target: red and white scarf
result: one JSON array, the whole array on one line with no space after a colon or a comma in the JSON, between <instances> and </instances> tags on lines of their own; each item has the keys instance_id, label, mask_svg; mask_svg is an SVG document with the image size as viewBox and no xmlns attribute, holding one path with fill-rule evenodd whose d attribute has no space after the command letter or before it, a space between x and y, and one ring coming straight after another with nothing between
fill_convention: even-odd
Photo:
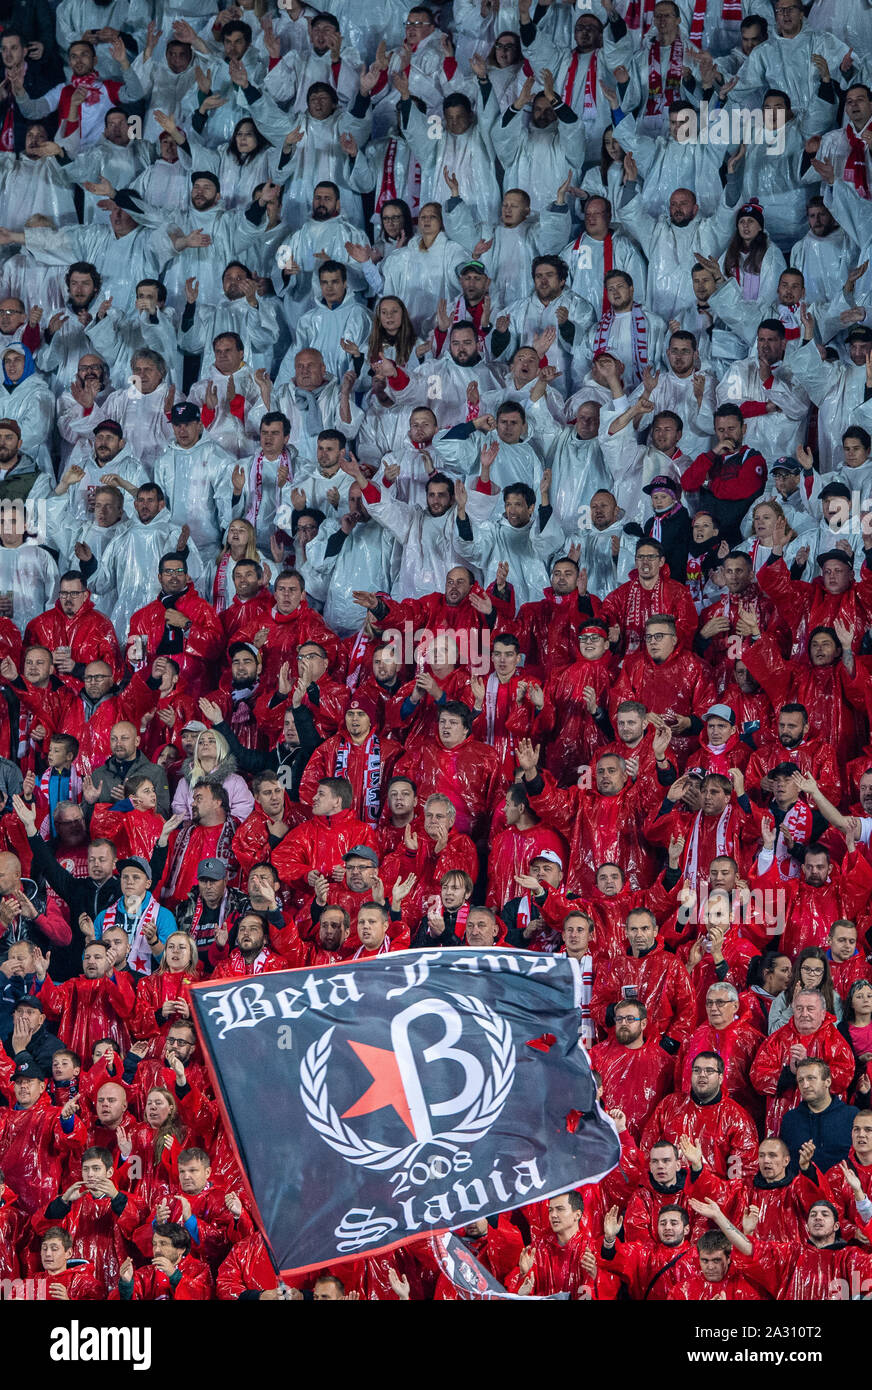
<instances>
[{"instance_id":1,"label":"red and white scarf","mask_svg":"<svg viewBox=\"0 0 872 1390\"><path fill-rule=\"evenodd\" d=\"M597 115L597 91L598 55L595 50L591 56L585 80L581 118L588 121L595 120ZM567 106L572 103L565 98Z\"/></svg>"},{"instance_id":2,"label":"red and white scarf","mask_svg":"<svg viewBox=\"0 0 872 1390\"><path fill-rule=\"evenodd\" d=\"M223 925L229 904L229 894L226 890L220 903L217 923L207 925L207 929L202 933L198 933L198 926L204 910L204 904L202 896L198 896L193 915L190 931L191 936L199 947L210 946L213 942L217 929Z\"/></svg>"},{"instance_id":3,"label":"red and white scarf","mask_svg":"<svg viewBox=\"0 0 872 1390\"><path fill-rule=\"evenodd\" d=\"M605 285L605 277L614 267L614 253L612 232L608 232L602 243L603 249L603 282L602 305L602 314L606 315L609 310L609 305ZM578 251L586 233L582 232L574 242L573 250Z\"/></svg>"},{"instance_id":4,"label":"red and white scarf","mask_svg":"<svg viewBox=\"0 0 872 1390\"><path fill-rule=\"evenodd\" d=\"M627 653L639 648L644 621L652 613L660 613L669 611L664 595L663 580L659 576L652 590L644 590L637 575L629 588L624 625ZM643 595L650 596L650 607L645 611Z\"/></svg>"},{"instance_id":5,"label":"red and white scarf","mask_svg":"<svg viewBox=\"0 0 872 1390\"><path fill-rule=\"evenodd\" d=\"M82 797L82 776L73 764L69 772L69 786L67 799L77 803L81 803ZM46 799L46 805L50 804L50 782L53 769L47 768L40 778L39 784L40 790ZM47 812L39 828L39 833L43 839L49 839L51 834L49 813ZM23 756L23 751L19 745L19 757Z\"/></svg>"},{"instance_id":6,"label":"red and white scarf","mask_svg":"<svg viewBox=\"0 0 872 1390\"><path fill-rule=\"evenodd\" d=\"M256 522L263 496L263 478L264 452L261 448L253 461L249 472L248 483L251 500L245 518L249 522L254 526ZM277 472L284 463L288 471L288 482L293 478L292 459L287 449L283 449L281 454L275 462ZM275 496L275 510L279 509L282 490L276 481Z\"/></svg>"},{"instance_id":7,"label":"red and white scarf","mask_svg":"<svg viewBox=\"0 0 872 1390\"><path fill-rule=\"evenodd\" d=\"M75 117L71 117L70 110L73 91L83 87L89 89L84 104L91 105L98 104L104 91L111 103L116 104L121 84L117 82L103 81L96 70L87 74L72 77L71 81L63 88L59 100L58 112L59 122L69 121L73 126L79 123L81 108Z\"/></svg>"},{"instance_id":8,"label":"red and white scarf","mask_svg":"<svg viewBox=\"0 0 872 1390\"><path fill-rule=\"evenodd\" d=\"M855 132L851 123L847 122L844 128L849 150L846 157L843 176L844 181L852 185L859 197L870 199L867 163L868 148L860 136L862 132ZM867 131L870 123L869 121L862 129Z\"/></svg>"},{"instance_id":9,"label":"red and white scarf","mask_svg":"<svg viewBox=\"0 0 872 1390\"><path fill-rule=\"evenodd\" d=\"M781 831L786 828L795 843L805 844L809 841L813 819L813 809L804 801L798 800L785 816L778 830L775 846L775 859L781 879L788 879L797 877L799 873L799 866L784 843Z\"/></svg>"},{"instance_id":10,"label":"red and white scarf","mask_svg":"<svg viewBox=\"0 0 872 1390\"><path fill-rule=\"evenodd\" d=\"M663 512L655 513L652 525L651 534L652 538L660 542L662 541L662 525L663 521L674 516L682 510L681 502L677 501L670 508Z\"/></svg>"},{"instance_id":11,"label":"red and white scarf","mask_svg":"<svg viewBox=\"0 0 872 1390\"><path fill-rule=\"evenodd\" d=\"M634 362L640 377L648 364L647 322L642 305L634 300L631 311L632 319L632 345ZM608 340L615 317L615 311L609 306L598 323L594 344L594 357L607 350Z\"/></svg>"},{"instance_id":12,"label":"red and white scarf","mask_svg":"<svg viewBox=\"0 0 872 1390\"><path fill-rule=\"evenodd\" d=\"M709 5L709 0L695 0L689 33L690 41L698 49L702 44L706 11ZM741 0L723 0L721 13L721 17L726 23L740 24L742 17L742 5Z\"/></svg>"},{"instance_id":13,"label":"red and white scarf","mask_svg":"<svg viewBox=\"0 0 872 1390\"><path fill-rule=\"evenodd\" d=\"M698 862L702 817L701 811L695 815L690 838L685 854L684 875L694 889L698 886L699 866ZM719 819L716 831L716 853L718 857L729 855L731 841L729 835L730 822L732 818L732 804L728 803Z\"/></svg>"},{"instance_id":14,"label":"red and white scarf","mask_svg":"<svg viewBox=\"0 0 872 1390\"><path fill-rule=\"evenodd\" d=\"M778 315L785 329L785 336L788 341L794 341L800 337L801 327L800 313L804 306L804 302L791 305L778 304Z\"/></svg>"},{"instance_id":15,"label":"red and white scarf","mask_svg":"<svg viewBox=\"0 0 872 1390\"><path fill-rule=\"evenodd\" d=\"M388 142L383 161L381 184L375 205L375 213L380 213L385 203L397 200L396 181L396 162L398 143L397 138L391 138Z\"/></svg>"},{"instance_id":16,"label":"red and white scarf","mask_svg":"<svg viewBox=\"0 0 872 1390\"><path fill-rule=\"evenodd\" d=\"M379 735L372 733L368 736L364 749L365 754L363 819L372 825L378 821L380 811L379 792L382 769ZM333 773L334 777L348 777L348 766L352 744L349 738L343 738L337 747Z\"/></svg>"},{"instance_id":17,"label":"red and white scarf","mask_svg":"<svg viewBox=\"0 0 872 1390\"><path fill-rule=\"evenodd\" d=\"M661 66L661 45L655 41L650 45L649 56L648 85L649 94L645 112L646 116L662 115L679 97L684 61L684 42L679 38L674 41L670 47L670 55L664 84Z\"/></svg>"},{"instance_id":18,"label":"red and white scarf","mask_svg":"<svg viewBox=\"0 0 872 1390\"><path fill-rule=\"evenodd\" d=\"M157 924L159 905L155 897L149 893L149 901L133 923L130 931L131 943L128 959L128 968L134 971L151 975L153 960L151 946L144 933L143 927ZM103 921L103 933L115 926L119 903L122 899L105 910Z\"/></svg>"},{"instance_id":19,"label":"red and white scarf","mask_svg":"<svg viewBox=\"0 0 872 1390\"><path fill-rule=\"evenodd\" d=\"M497 706L501 683L496 673L490 673L486 684L485 699L486 733L485 740L489 746L494 746L497 731L496 726ZM514 753L514 737L508 733L510 750ZM511 686L509 681L509 691L510 703L509 707L511 710Z\"/></svg>"},{"instance_id":20,"label":"red and white scarf","mask_svg":"<svg viewBox=\"0 0 872 1390\"><path fill-rule=\"evenodd\" d=\"M226 575L231 556L229 548L220 555L212 588L212 601L216 612L220 614L228 607L226 592Z\"/></svg>"},{"instance_id":21,"label":"red and white scarf","mask_svg":"<svg viewBox=\"0 0 872 1390\"><path fill-rule=\"evenodd\" d=\"M351 691L355 690L362 680L366 668L364 658L368 647L372 640L362 628L356 635L348 656L348 673L346 677L346 685Z\"/></svg>"},{"instance_id":22,"label":"red and white scarf","mask_svg":"<svg viewBox=\"0 0 872 1390\"><path fill-rule=\"evenodd\" d=\"M641 29L644 36L650 29L653 22L653 12L656 0L630 0L624 18L627 28L634 31Z\"/></svg>"}]
</instances>

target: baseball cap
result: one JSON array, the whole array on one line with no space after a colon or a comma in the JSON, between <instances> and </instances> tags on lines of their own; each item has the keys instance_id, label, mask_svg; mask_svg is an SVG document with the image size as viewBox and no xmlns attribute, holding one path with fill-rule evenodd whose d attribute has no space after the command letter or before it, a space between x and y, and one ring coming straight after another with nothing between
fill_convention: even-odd
<instances>
[{"instance_id":1,"label":"baseball cap","mask_svg":"<svg viewBox=\"0 0 872 1390\"><path fill-rule=\"evenodd\" d=\"M190 719L183 727L182 732L188 731L191 732L202 732L206 730L207 726L204 722L194 719Z\"/></svg>"},{"instance_id":2,"label":"baseball cap","mask_svg":"<svg viewBox=\"0 0 872 1390\"><path fill-rule=\"evenodd\" d=\"M199 408L193 402L180 402L172 407L170 419L172 425L199 422L201 417Z\"/></svg>"},{"instance_id":3,"label":"baseball cap","mask_svg":"<svg viewBox=\"0 0 872 1390\"><path fill-rule=\"evenodd\" d=\"M259 654L257 647L252 643L241 641L236 641L230 645L228 650L231 660L238 652L245 651L257 658Z\"/></svg>"},{"instance_id":4,"label":"baseball cap","mask_svg":"<svg viewBox=\"0 0 872 1390\"><path fill-rule=\"evenodd\" d=\"M15 1008L22 1007L30 1007L44 1014L43 1004L36 995L25 994L21 998L17 1000L14 1006Z\"/></svg>"},{"instance_id":5,"label":"baseball cap","mask_svg":"<svg viewBox=\"0 0 872 1390\"><path fill-rule=\"evenodd\" d=\"M17 1063L16 1068L12 1077L13 1082L20 1079L46 1079L44 1071L32 1060L28 1059L24 1059Z\"/></svg>"},{"instance_id":6,"label":"baseball cap","mask_svg":"<svg viewBox=\"0 0 872 1390\"><path fill-rule=\"evenodd\" d=\"M730 723L735 726L736 718L734 711L728 706L722 703L718 703L711 706L706 712L703 717L704 721L714 716Z\"/></svg>"},{"instance_id":7,"label":"baseball cap","mask_svg":"<svg viewBox=\"0 0 872 1390\"><path fill-rule=\"evenodd\" d=\"M227 877L227 868L224 862L214 856L199 861L197 868L197 879L217 882Z\"/></svg>"},{"instance_id":8,"label":"baseball cap","mask_svg":"<svg viewBox=\"0 0 872 1390\"><path fill-rule=\"evenodd\" d=\"M124 868L133 868L138 870L145 874L151 882L152 876L152 871L149 863L143 856L130 856L119 861L117 865L117 871L119 875Z\"/></svg>"},{"instance_id":9,"label":"baseball cap","mask_svg":"<svg viewBox=\"0 0 872 1390\"><path fill-rule=\"evenodd\" d=\"M109 418L98 423L92 431L92 435L101 432L111 432L119 438L123 437L123 431L121 425L116 421Z\"/></svg>"},{"instance_id":10,"label":"baseball cap","mask_svg":"<svg viewBox=\"0 0 872 1390\"><path fill-rule=\"evenodd\" d=\"M868 326L859 324L853 326L845 336L845 342L850 342L855 341L872 342L872 329Z\"/></svg>"},{"instance_id":11,"label":"baseball cap","mask_svg":"<svg viewBox=\"0 0 872 1390\"><path fill-rule=\"evenodd\" d=\"M468 271L473 271L483 275L488 273L484 264L481 260L470 258L455 265L455 273L459 276Z\"/></svg>"},{"instance_id":12,"label":"baseball cap","mask_svg":"<svg viewBox=\"0 0 872 1390\"><path fill-rule=\"evenodd\" d=\"M555 864L562 870L564 866L562 860L555 850L546 849L532 856L530 863L531 864L537 861L546 861Z\"/></svg>"},{"instance_id":13,"label":"baseball cap","mask_svg":"<svg viewBox=\"0 0 872 1390\"><path fill-rule=\"evenodd\" d=\"M834 560L838 560L852 570L854 566L854 558L853 553L848 553L843 550L834 548L818 555L816 564L821 568L826 561Z\"/></svg>"},{"instance_id":14,"label":"baseball cap","mask_svg":"<svg viewBox=\"0 0 872 1390\"><path fill-rule=\"evenodd\" d=\"M802 471L802 466L797 458L793 456L781 456L772 463L770 471L774 473L776 471L782 471L799 475Z\"/></svg>"},{"instance_id":15,"label":"baseball cap","mask_svg":"<svg viewBox=\"0 0 872 1390\"><path fill-rule=\"evenodd\" d=\"M21 430L17 421L10 418L2 418L0 421L0 430L5 430L15 433L21 439Z\"/></svg>"},{"instance_id":16,"label":"baseball cap","mask_svg":"<svg viewBox=\"0 0 872 1390\"><path fill-rule=\"evenodd\" d=\"M377 867L379 862L378 857L374 849L366 845L355 845L342 856L344 862L351 858L362 858Z\"/></svg>"},{"instance_id":17,"label":"baseball cap","mask_svg":"<svg viewBox=\"0 0 872 1390\"><path fill-rule=\"evenodd\" d=\"M190 176L191 185L197 181L203 179L207 179L211 181L220 192L220 180L211 170L193 170Z\"/></svg>"}]
</instances>

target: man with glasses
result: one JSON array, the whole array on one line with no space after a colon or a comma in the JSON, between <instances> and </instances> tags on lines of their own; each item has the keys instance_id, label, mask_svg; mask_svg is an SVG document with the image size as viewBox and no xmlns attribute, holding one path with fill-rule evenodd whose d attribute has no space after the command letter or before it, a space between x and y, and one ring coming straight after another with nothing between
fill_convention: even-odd
<instances>
[{"instance_id":1,"label":"man with glasses","mask_svg":"<svg viewBox=\"0 0 872 1390\"><path fill-rule=\"evenodd\" d=\"M751 1118L742 1107L723 1093L724 1059L716 1053L708 1051L699 1054L692 1060L689 1095L676 1091L660 1102L643 1130L641 1147L649 1152L661 1138L677 1145L685 1136L698 1144L706 1164L721 1178L752 1177L757 1170L757 1130Z\"/></svg>"},{"instance_id":2,"label":"man with glasses","mask_svg":"<svg viewBox=\"0 0 872 1390\"><path fill-rule=\"evenodd\" d=\"M762 1119L762 1108L759 1097L749 1082L750 1069L761 1041L760 1033L739 1011L739 994L735 985L726 981L711 984L705 995L706 1021L699 1024L682 1046L676 1065L676 1084L684 1090L690 1089L692 1058L707 1050L716 1051L725 1060L724 1091L753 1115L759 1108Z\"/></svg>"},{"instance_id":3,"label":"man with glasses","mask_svg":"<svg viewBox=\"0 0 872 1390\"><path fill-rule=\"evenodd\" d=\"M187 693L201 695L211 688L214 665L223 655L224 638L220 620L213 607L197 594L189 574L186 556L178 551L161 557L158 575L161 592L158 597L135 612L130 619L128 657L140 667L148 656L169 657L180 666L180 683Z\"/></svg>"},{"instance_id":4,"label":"man with glasses","mask_svg":"<svg viewBox=\"0 0 872 1390\"><path fill-rule=\"evenodd\" d=\"M652 714L659 717L672 733L672 748L681 764L696 745L703 719L715 700L715 688L708 665L693 653L682 648L676 618L667 612L655 612L644 624L644 648L626 656L621 674L610 693L610 708L615 713L619 704L628 700L640 702Z\"/></svg>"},{"instance_id":5,"label":"man with glasses","mask_svg":"<svg viewBox=\"0 0 872 1390\"><path fill-rule=\"evenodd\" d=\"M115 631L110 620L97 610L80 571L70 570L61 576L58 597L52 608L31 620L25 631L25 645L44 647L51 652L55 670L65 684L75 691L81 690L85 667L90 662L106 662L116 679L120 676L123 665Z\"/></svg>"},{"instance_id":6,"label":"man with glasses","mask_svg":"<svg viewBox=\"0 0 872 1390\"><path fill-rule=\"evenodd\" d=\"M657 1041L645 1039L648 1010L641 1000L627 999L617 1002L614 1011L614 1037L594 1045L590 1052L591 1062L602 1078L603 1106L609 1112L616 1108L623 1112L627 1121L627 1128L635 1143L639 1143L644 1126L659 1102L672 1088L673 1060Z\"/></svg>"},{"instance_id":7,"label":"man with glasses","mask_svg":"<svg viewBox=\"0 0 872 1390\"><path fill-rule=\"evenodd\" d=\"M609 625L609 638L619 644L619 649L632 654L645 644L647 620L654 615L671 617L675 627L675 634L684 648L691 646L697 627L697 611L685 585L670 579L663 546L656 540L647 538L638 542L635 552L636 567L628 580L609 593L603 602L602 614ZM663 646L663 639L659 638L659 648Z\"/></svg>"}]
</instances>

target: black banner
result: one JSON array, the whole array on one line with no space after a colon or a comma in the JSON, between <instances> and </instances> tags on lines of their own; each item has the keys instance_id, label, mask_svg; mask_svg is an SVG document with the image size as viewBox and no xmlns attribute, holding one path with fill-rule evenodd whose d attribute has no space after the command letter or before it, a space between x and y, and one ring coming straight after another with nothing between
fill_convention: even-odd
<instances>
[{"instance_id":1,"label":"black banner","mask_svg":"<svg viewBox=\"0 0 872 1390\"><path fill-rule=\"evenodd\" d=\"M437 1265L440 1270L451 1283L462 1300L537 1301L552 1301L569 1300L569 1292L541 1296L510 1293L476 1257L466 1243L454 1234L449 1232L431 1237L431 1243Z\"/></svg>"},{"instance_id":2,"label":"black banner","mask_svg":"<svg viewBox=\"0 0 872 1390\"><path fill-rule=\"evenodd\" d=\"M453 949L403 952L358 962L202 984L192 989L195 1018L229 1128L277 1262L284 1273L363 1256L593 1182L617 1165L620 1148L615 1128L596 1104L588 1060L578 1040L581 981L576 961L523 951Z\"/></svg>"}]
</instances>

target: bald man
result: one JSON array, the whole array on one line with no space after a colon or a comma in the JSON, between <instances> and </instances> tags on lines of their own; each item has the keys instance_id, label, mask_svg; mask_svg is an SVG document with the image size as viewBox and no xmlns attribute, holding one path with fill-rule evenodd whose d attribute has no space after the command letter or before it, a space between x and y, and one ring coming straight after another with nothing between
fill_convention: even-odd
<instances>
[{"instance_id":1,"label":"bald man","mask_svg":"<svg viewBox=\"0 0 872 1390\"><path fill-rule=\"evenodd\" d=\"M18 941L27 940L32 942L44 952L69 945L72 938L71 928L56 900L46 901L46 891L41 887L33 888L33 880L27 880L31 891L26 894L22 881L21 862L15 854L3 851L0 855L0 965L6 961L11 946Z\"/></svg>"},{"instance_id":2,"label":"bald man","mask_svg":"<svg viewBox=\"0 0 872 1390\"><path fill-rule=\"evenodd\" d=\"M166 773L164 768L151 762L140 749L140 735L135 725L129 721L123 720L112 725L110 732L111 755L105 762L93 770L92 779L97 795L93 794L87 784L83 794L86 802L118 802L124 798L124 782L128 777L141 774L147 776L153 783L157 797L157 811L166 818L170 813L170 796Z\"/></svg>"}]
</instances>

